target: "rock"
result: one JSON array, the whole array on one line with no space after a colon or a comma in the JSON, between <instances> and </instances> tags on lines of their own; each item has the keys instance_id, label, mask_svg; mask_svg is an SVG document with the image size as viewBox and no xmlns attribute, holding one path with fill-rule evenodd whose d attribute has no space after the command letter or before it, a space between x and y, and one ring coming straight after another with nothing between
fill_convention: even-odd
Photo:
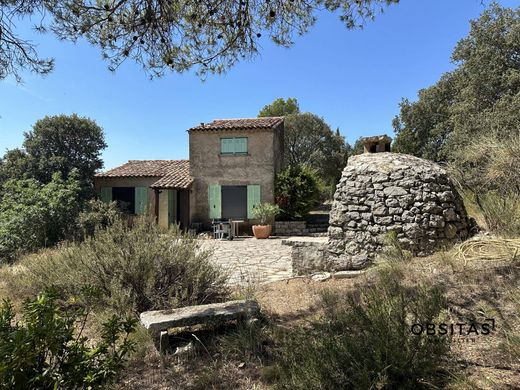
<instances>
[{"instance_id":1,"label":"rock","mask_svg":"<svg viewBox=\"0 0 520 390\"><path fill-rule=\"evenodd\" d=\"M443 216L445 220L445 221L450 222L457 221L458 219L458 218L457 214L453 208L449 208L443 211Z\"/></svg>"},{"instance_id":2,"label":"rock","mask_svg":"<svg viewBox=\"0 0 520 390\"><path fill-rule=\"evenodd\" d=\"M395 196L406 195L407 193L406 189L400 187L394 186L389 186L391 187L386 187L383 191L386 196Z\"/></svg>"},{"instance_id":3,"label":"rock","mask_svg":"<svg viewBox=\"0 0 520 390\"><path fill-rule=\"evenodd\" d=\"M237 300L220 303L203 305L189 306L177 309L149 311L140 314L140 319L145 328L154 331L163 331L171 328L189 326L199 324L203 324L228 321L245 316L252 316L260 312L260 307L256 301L248 300Z\"/></svg>"},{"instance_id":4,"label":"rock","mask_svg":"<svg viewBox=\"0 0 520 390\"><path fill-rule=\"evenodd\" d=\"M365 254L359 254L358 255L354 255L351 259L352 269L360 269L366 267L366 265L368 265L369 260L367 255Z\"/></svg>"},{"instance_id":5,"label":"rock","mask_svg":"<svg viewBox=\"0 0 520 390\"><path fill-rule=\"evenodd\" d=\"M186 353L192 351L194 348L194 346L192 342L190 341L188 344L182 347L177 347L174 353L174 355L178 355Z\"/></svg>"},{"instance_id":6,"label":"rock","mask_svg":"<svg viewBox=\"0 0 520 390\"><path fill-rule=\"evenodd\" d=\"M454 225L450 223L447 223L444 228L444 231L446 238L451 239L455 238L457 235L457 227Z\"/></svg>"},{"instance_id":7,"label":"rock","mask_svg":"<svg viewBox=\"0 0 520 390\"><path fill-rule=\"evenodd\" d=\"M316 273L311 276L311 280L312 280L316 282L322 282L327 280L331 278L331 274L328 272L319 272L321 273Z\"/></svg>"},{"instance_id":8,"label":"rock","mask_svg":"<svg viewBox=\"0 0 520 390\"><path fill-rule=\"evenodd\" d=\"M361 270L357 270L355 271L340 271L336 272L331 276L335 279L341 279L354 278L359 276L365 273L366 272Z\"/></svg>"},{"instance_id":9,"label":"rock","mask_svg":"<svg viewBox=\"0 0 520 390\"><path fill-rule=\"evenodd\" d=\"M383 204L380 203L373 206L372 213L374 216L384 216L388 215L388 208L383 205Z\"/></svg>"}]
</instances>

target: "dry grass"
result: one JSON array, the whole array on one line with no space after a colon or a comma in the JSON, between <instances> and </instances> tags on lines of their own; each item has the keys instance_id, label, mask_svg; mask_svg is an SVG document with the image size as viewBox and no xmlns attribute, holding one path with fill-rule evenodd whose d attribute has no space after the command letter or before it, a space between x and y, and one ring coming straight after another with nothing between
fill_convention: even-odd
<instances>
[{"instance_id":1,"label":"dry grass","mask_svg":"<svg viewBox=\"0 0 520 390\"><path fill-rule=\"evenodd\" d=\"M405 282L414 286L425 280L434 280L446 286L448 303L446 319L452 323L478 321L493 317L496 321L496 330L489 336L477 336L468 342L456 339L452 344L453 359L450 363L454 369L450 389L516 389L520 383L520 358L513 353L518 346L508 345L510 335L520 335L520 269L517 262L511 262L519 241L500 241L496 239L481 241L468 241L460 246L425 258L416 258L394 265L403 268ZM157 356L146 333L141 330L136 336L139 347L119 385L120 389L271 389L270 384L266 382L266 367L273 363L268 360L254 359L246 360L226 355L219 342L211 342L231 333L233 328L223 328L200 338L207 350L198 345L193 352L179 356L171 354L161 359ZM319 306L320 294L325 290L348 292L372 277L369 271L366 276L355 279L331 280L320 283L312 282L308 279L297 279L252 287L245 291L238 291L236 296L245 295L256 298L260 303L271 327L291 328L320 316ZM19 266L0 268L0 297L12 296L4 281L23 271Z\"/></svg>"}]
</instances>

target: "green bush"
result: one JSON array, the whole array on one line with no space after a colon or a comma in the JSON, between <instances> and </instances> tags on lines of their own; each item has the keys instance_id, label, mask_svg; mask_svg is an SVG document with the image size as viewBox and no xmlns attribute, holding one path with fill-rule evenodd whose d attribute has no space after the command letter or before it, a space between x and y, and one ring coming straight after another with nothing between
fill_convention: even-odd
<instances>
[{"instance_id":1,"label":"green bush","mask_svg":"<svg viewBox=\"0 0 520 390\"><path fill-rule=\"evenodd\" d=\"M210 251L199 249L200 243L196 237L173 230L162 232L154 220L143 218L135 218L132 228L121 218L105 229L98 229L93 236L80 243L65 244L55 250L43 252L37 255L29 256L21 262L26 271L13 277L10 283L12 290L28 288L40 290L54 286L70 295L76 295L83 286L91 286L101 291L99 303L124 312L131 310L137 313L148 310L214 302L221 300L227 295L226 275L210 261Z\"/></svg>"},{"instance_id":2,"label":"green bush","mask_svg":"<svg viewBox=\"0 0 520 390\"><path fill-rule=\"evenodd\" d=\"M100 200L90 200L86 205L85 210L79 213L77 220L78 232L77 231L78 238L83 239L83 238L93 236L96 230L100 228L105 228L113 224L115 220L119 218L121 214L115 202L106 203Z\"/></svg>"},{"instance_id":3,"label":"green bush","mask_svg":"<svg viewBox=\"0 0 520 390\"><path fill-rule=\"evenodd\" d=\"M34 179L20 180L9 180L3 185L0 203L0 263L11 262L20 254L33 251L51 245L73 234L77 216L81 208L78 199L81 188L73 173L67 180L63 180L59 174L54 174L51 183L43 185Z\"/></svg>"},{"instance_id":4,"label":"green bush","mask_svg":"<svg viewBox=\"0 0 520 390\"><path fill-rule=\"evenodd\" d=\"M442 288L435 286L404 286L402 273L397 267L386 267L379 271L372 282L362 286L344 296L336 293L326 293L322 295L324 315L309 326L284 333L280 340L279 359L274 371L274 377L278 388L291 389L321 389L418 388L425 383L436 384L440 367L449 351L449 339L445 336L414 335L411 331L411 326L416 323L424 324L435 322L446 305Z\"/></svg>"},{"instance_id":5,"label":"green bush","mask_svg":"<svg viewBox=\"0 0 520 390\"><path fill-rule=\"evenodd\" d=\"M314 171L304 166L291 166L278 174L275 181L275 198L276 204L280 207L283 218L294 219L304 218L312 208L317 205L321 191L320 183Z\"/></svg>"},{"instance_id":6,"label":"green bush","mask_svg":"<svg viewBox=\"0 0 520 390\"><path fill-rule=\"evenodd\" d=\"M489 230L505 237L516 237L520 235L520 197L517 193L503 194L499 194L495 192L489 192L476 197L477 203L482 213Z\"/></svg>"},{"instance_id":7,"label":"green bush","mask_svg":"<svg viewBox=\"0 0 520 390\"><path fill-rule=\"evenodd\" d=\"M260 225L266 225L274 220L276 216L280 211L279 205L275 205L268 203L259 203L253 210L253 214L255 218L259 220Z\"/></svg>"},{"instance_id":8,"label":"green bush","mask_svg":"<svg viewBox=\"0 0 520 390\"><path fill-rule=\"evenodd\" d=\"M0 307L0 389L68 389L101 388L113 381L124 366L127 355L134 346L127 338L136 326L136 319L123 320L115 317L104 323L99 342L92 346L92 341L81 335L88 313L84 308L71 306L61 307L58 303L57 296L53 291L39 295L35 300L29 300L24 303L20 321L15 321L15 313L11 304L6 300Z\"/></svg>"}]
</instances>

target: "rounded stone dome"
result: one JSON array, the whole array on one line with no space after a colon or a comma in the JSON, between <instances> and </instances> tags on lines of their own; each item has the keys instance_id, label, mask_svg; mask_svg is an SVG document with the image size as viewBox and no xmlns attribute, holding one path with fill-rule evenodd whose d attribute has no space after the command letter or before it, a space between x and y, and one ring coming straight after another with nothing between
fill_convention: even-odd
<instances>
[{"instance_id":1,"label":"rounded stone dome","mask_svg":"<svg viewBox=\"0 0 520 390\"><path fill-rule=\"evenodd\" d=\"M328 232L328 247L330 268L338 270L362 268L370 262L383 247L386 235L391 231L395 231L402 246L417 256L424 256L439 248L468 236L469 222L462 200L444 169L432 162L409 155L394 153L368 153L349 158L348 163L337 186L330 215L330 224Z\"/></svg>"}]
</instances>

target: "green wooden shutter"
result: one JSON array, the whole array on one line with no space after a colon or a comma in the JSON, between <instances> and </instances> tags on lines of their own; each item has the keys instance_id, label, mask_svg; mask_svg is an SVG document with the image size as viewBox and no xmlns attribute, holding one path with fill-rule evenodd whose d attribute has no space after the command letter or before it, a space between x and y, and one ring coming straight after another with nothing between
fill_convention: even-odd
<instances>
[{"instance_id":1,"label":"green wooden shutter","mask_svg":"<svg viewBox=\"0 0 520 390\"><path fill-rule=\"evenodd\" d=\"M208 188L209 210L209 218L214 219L221 218L221 185L209 185Z\"/></svg>"},{"instance_id":2,"label":"green wooden shutter","mask_svg":"<svg viewBox=\"0 0 520 390\"><path fill-rule=\"evenodd\" d=\"M234 153L234 139L230 138L221 138L221 154L230 154Z\"/></svg>"},{"instance_id":3,"label":"green wooden shutter","mask_svg":"<svg viewBox=\"0 0 520 390\"><path fill-rule=\"evenodd\" d=\"M112 200L112 187L101 187L100 192L100 200L106 203L110 203Z\"/></svg>"},{"instance_id":4,"label":"green wooden shutter","mask_svg":"<svg viewBox=\"0 0 520 390\"><path fill-rule=\"evenodd\" d=\"M135 187L135 214L140 214L138 215L146 214L148 210L148 188L146 187Z\"/></svg>"},{"instance_id":5,"label":"green wooden shutter","mask_svg":"<svg viewBox=\"0 0 520 390\"><path fill-rule=\"evenodd\" d=\"M247 188L247 215L248 219L252 219L254 218L253 211L254 207L260 203L260 185L248 185Z\"/></svg>"},{"instance_id":6,"label":"green wooden shutter","mask_svg":"<svg viewBox=\"0 0 520 390\"><path fill-rule=\"evenodd\" d=\"M247 138L243 137L245 138L235 138L234 141L234 152L237 153L247 153Z\"/></svg>"}]
</instances>

